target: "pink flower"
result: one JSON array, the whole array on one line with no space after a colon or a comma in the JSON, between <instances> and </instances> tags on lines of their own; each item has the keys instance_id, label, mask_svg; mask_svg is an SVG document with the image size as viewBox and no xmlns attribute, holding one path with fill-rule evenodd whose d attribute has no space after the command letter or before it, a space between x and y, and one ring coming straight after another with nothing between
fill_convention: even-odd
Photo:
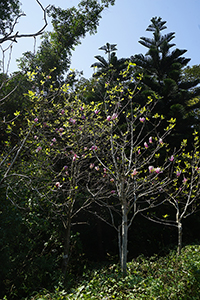
<instances>
[{"instance_id":1,"label":"pink flower","mask_svg":"<svg viewBox=\"0 0 200 300\"><path fill-rule=\"evenodd\" d=\"M65 110L63 108L61 111L62 116L65 112Z\"/></svg>"},{"instance_id":2,"label":"pink flower","mask_svg":"<svg viewBox=\"0 0 200 300\"><path fill-rule=\"evenodd\" d=\"M95 169L97 171L99 171L99 166L96 166Z\"/></svg>"},{"instance_id":3,"label":"pink flower","mask_svg":"<svg viewBox=\"0 0 200 300\"><path fill-rule=\"evenodd\" d=\"M80 109L82 112L84 109L83 105Z\"/></svg>"},{"instance_id":4,"label":"pink flower","mask_svg":"<svg viewBox=\"0 0 200 300\"><path fill-rule=\"evenodd\" d=\"M148 146L148 145L145 141L144 143L144 146L147 150Z\"/></svg>"},{"instance_id":5,"label":"pink flower","mask_svg":"<svg viewBox=\"0 0 200 300\"><path fill-rule=\"evenodd\" d=\"M60 188L61 187L60 182L56 182L55 186L57 187L55 188Z\"/></svg>"},{"instance_id":6,"label":"pink flower","mask_svg":"<svg viewBox=\"0 0 200 300\"><path fill-rule=\"evenodd\" d=\"M97 114L99 113L99 110L95 109L94 113Z\"/></svg>"},{"instance_id":7,"label":"pink flower","mask_svg":"<svg viewBox=\"0 0 200 300\"><path fill-rule=\"evenodd\" d=\"M111 194L115 194L117 192L115 190L111 190Z\"/></svg>"},{"instance_id":8,"label":"pink flower","mask_svg":"<svg viewBox=\"0 0 200 300\"><path fill-rule=\"evenodd\" d=\"M72 118L70 118L69 121L70 123L75 124L76 122L76 120Z\"/></svg>"},{"instance_id":9,"label":"pink flower","mask_svg":"<svg viewBox=\"0 0 200 300\"><path fill-rule=\"evenodd\" d=\"M106 168L103 168L104 173L108 172L107 171Z\"/></svg>"},{"instance_id":10,"label":"pink flower","mask_svg":"<svg viewBox=\"0 0 200 300\"><path fill-rule=\"evenodd\" d=\"M153 173L154 169L154 167L153 166L149 166L148 168L150 173Z\"/></svg>"},{"instance_id":11,"label":"pink flower","mask_svg":"<svg viewBox=\"0 0 200 300\"><path fill-rule=\"evenodd\" d=\"M149 143L150 143L154 142L152 141L152 137L149 137Z\"/></svg>"},{"instance_id":12,"label":"pink flower","mask_svg":"<svg viewBox=\"0 0 200 300\"><path fill-rule=\"evenodd\" d=\"M84 147L84 151L85 151L89 148L86 147Z\"/></svg>"},{"instance_id":13,"label":"pink flower","mask_svg":"<svg viewBox=\"0 0 200 300\"><path fill-rule=\"evenodd\" d=\"M177 171L176 174L177 178L178 177L181 175L181 171Z\"/></svg>"},{"instance_id":14,"label":"pink flower","mask_svg":"<svg viewBox=\"0 0 200 300\"><path fill-rule=\"evenodd\" d=\"M141 152L141 149L138 149L138 154L142 153Z\"/></svg>"},{"instance_id":15,"label":"pink flower","mask_svg":"<svg viewBox=\"0 0 200 300\"><path fill-rule=\"evenodd\" d=\"M144 117L140 117L139 119L142 124L145 120L145 118Z\"/></svg>"},{"instance_id":16,"label":"pink flower","mask_svg":"<svg viewBox=\"0 0 200 300\"><path fill-rule=\"evenodd\" d=\"M59 127L59 132L63 132L64 130L65 129L61 127L60 129Z\"/></svg>"},{"instance_id":17,"label":"pink flower","mask_svg":"<svg viewBox=\"0 0 200 300\"><path fill-rule=\"evenodd\" d=\"M68 166L64 166L63 169L65 172L68 168Z\"/></svg>"},{"instance_id":18,"label":"pink flower","mask_svg":"<svg viewBox=\"0 0 200 300\"><path fill-rule=\"evenodd\" d=\"M111 178L110 181L111 182L113 183L114 182L114 178Z\"/></svg>"},{"instance_id":19,"label":"pink flower","mask_svg":"<svg viewBox=\"0 0 200 300\"><path fill-rule=\"evenodd\" d=\"M158 167L153 170L157 173L157 174L162 173L161 168Z\"/></svg>"},{"instance_id":20,"label":"pink flower","mask_svg":"<svg viewBox=\"0 0 200 300\"><path fill-rule=\"evenodd\" d=\"M163 141L160 137L159 142L159 144L163 145Z\"/></svg>"},{"instance_id":21,"label":"pink flower","mask_svg":"<svg viewBox=\"0 0 200 300\"><path fill-rule=\"evenodd\" d=\"M38 139L37 134L36 136L35 134L34 139Z\"/></svg>"},{"instance_id":22,"label":"pink flower","mask_svg":"<svg viewBox=\"0 0 200 300\"><path fill-rule=\"evenodd\" d=\"M115 113L114 113L111 118L113 120L114 120L119 116Z\"/></svg>"},{"instance_id":23,"label":"pink flower","mask_svg":"<svg viewBox=\"0 0 200 300\"><path fill-rule=\"evenodd\" d=\"M91 163L90 165L90 169L94 168L94 163Z\"/></svg>"},{"instance_id":24,"label":"pink flower","mask_svg":"<svg viewBox=\"0 0 200 300\"><path fill-rule=\"evenodd\" d=\"M174 160L174 156L173 155L168 159L172 162Z\"/></svg>"},{"instance_id":25,"label":"pink flower","mask_svg":"<svg viewBox=\"0 0 200 300\"><path fill-rule=\"evenodd\" d=\"M184 176L183 181L184 185L187 181L187 180Z\"/></svg>"},{"instance_id":26,"label":"pink flower","mask_svg":"<svg viewBox=\"0 0 200 300\"><path fill-rule=\"evenodd\" d=\"M52 140L52 142L56 142L56 138L54 137Z\"/></svg>"},{"instance_id":27,"label":"pink flower","mask_svg":"<svg viewBox=\"0 0 200 300\"><path fill-rule=\"evenodd\" d=\"M36 117L34 120L34 122L38 122L38 118Z\"/></svg>"},{"instance_id":28,"label":"pink flower","mask_svg":"<svg viewBox=\"0 0 200 300\"><path fill-rule=\"evenodd\" d=\"M136 170L135 168L131 174L131 176L132 178L138 174L138 172Z\"/></svg>"},{"instance_id":29,"label":"pink flower","mask_svg":"<svg viewBox=\"0 0 200 300\"><path fill-rule=\"evenodd\" d=\"M97 150L98 149L96 145L94 145L89 149L92 150Z\"/></svg>"},{"instance_id":30,"label":"pink flower","mask_svg":"<svg viewBox=\"0 0 200 300\"><path fill-rule=\"evenodd\" d=\"M50 146L53 146L55 144L51 143L50 142Z\"/></svg>"},{"instance_id":31,"label":"pink flower","mask_svg":"<svg viewBox=\"0 0 200 300\"><path fill-rule=\"evenodd\" d=\"M73 161L77 160L75 159L78 158L80 157L76 154L74 154L73 159Z\"/></svg>"},{"instance_id":32,"label":"pink flower","mask_svg":"<svg viewBox=\"0 0 200 300\"><path fill-rule=\"evenodd\" d=\"M36 153L40 152L42 149L42 147L40 146L36 149Z\"/></svg>"},{"instance_id":33,"label":"pink flower","mask_svg":"<svg viewBox=\"0 0 200 300\"><path fill-rule=\"evenodd\" d=\"M111 121L111 116L108 116L107 119L107 121Z\"/></svg>"}]
</instances>

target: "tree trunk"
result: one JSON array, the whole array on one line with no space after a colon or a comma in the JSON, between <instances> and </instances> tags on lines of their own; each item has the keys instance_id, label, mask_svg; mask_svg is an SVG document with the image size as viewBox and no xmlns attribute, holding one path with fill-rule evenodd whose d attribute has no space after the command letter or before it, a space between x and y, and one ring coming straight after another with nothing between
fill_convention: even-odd
<instances>
[{"instance_id":1,"label":"tree trunk","mask_svg":"<svg viewBox=\"0 0 200 300\"><path fill-rule=\"evenodd\" d=\"M179 220L178 225L178 241L177 254L180 255L181 254L182 244L182 224Z\"/></svg>"},{"instance_id":2,"label":"tree trunk","mask_svg":"<svg viewBox=\"0 0 200 300\"><path fill-rule=\"evenodd\" d=\"M122 226L121 231L122 229L121 247L121 270L124 278L126 276L127 268L127 249L128 233L127 216L127 209L126 205L123 204L122 207Z\"/></svg>"},{"instance_id":3,"label":"tree trunk","mask_svg":"<svg viewBox=\"0 0 200 300\"><path fill-rule=\"evenodd\" d=\"M64 279L65 281L66 274L69 258L70 241L71 226L71 222L69 220L66 225L65 223L64 226L64 250L63 259L62 268Z\"/></svg>"}]
</instances>

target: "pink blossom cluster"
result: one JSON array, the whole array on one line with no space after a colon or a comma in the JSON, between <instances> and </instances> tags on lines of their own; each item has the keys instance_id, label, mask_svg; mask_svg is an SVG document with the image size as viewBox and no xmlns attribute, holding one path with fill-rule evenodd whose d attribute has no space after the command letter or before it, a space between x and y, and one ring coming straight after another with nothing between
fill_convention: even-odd
<instances>
[{"instance_id":1,"label":"pink blossom cluster","mask_svg":"<svg viewBox=\"0 0 200 300\"><path fill-rule=\"evenodd\" d=\"M89 149L91 150L95 150L95 151L99 148L95 145L94 145Z\"/></svg>"},{"instance_id":2,"label":"pink blossom cluster","mask_svg":"<svg viewBox=\"0 0 200 300\"><path fill-rule=\"evenodd\" d=\"M136 167L131 174L131 176L133 179L135 175L136 176L138 174L138 170L137 172Z\"/></svg>"},{"instance_id":3,"label":"pink blossom cluster","mask_svg":"<svg viewBox=\"0 0 200 300\"><path fill-rule=\"evenodd\" d=\"M107 121L110 122L111 120L115 120L118 116L117 113L113 113L113 114L114 115L110 116L111 115L107 116Z\"/></svg>"},{"instance_id":4,"label":"pink blossom cluster","mask_svg":"<svg viewBox=\"0 0 200 300\"><path fill-rule=\"evenodd\" d=\"M154 168L154 166L149 166L148 169L149 169L149 173L154 173L154 171L157 175L158 174L162 173L162 171L160 167Z\"/></svg>"},{"instance_id":5,"label":"pink blossom cluster","mask_svg":"<svg viewBox=\"0 0 200 300\"><path fill-rule=\"evenodd\" d=\"M37 153L41 151L42 149L42 147L40 145L38 148L37 146L36 153Z\"/></svg>"},{"instance_id":6,"label":"pink blossom cluster","mask_svg":"<svg viewBox=\"0 0 200 300\"><path fill-rule=\"evenodd\" d=\"M56 188L60 188L61 186L60 182L56 182L55 185Z\"/></svg>"},{"instance_id":7,"label":"pink blossom cluster","mask_svg":"<svg viewBox=\"0 0 200 300\"><path fill-rule=\"evenodd\" d=\"M90 169L96 168L94 169L97 171L99 171L100 167L99 169L99 166L95 166L95 164L93 163L90 164Z\"/></svg>"},{"instance_id":8,"label":"pink blossom cluster","mask_svg":"<svg viewBox=\"0 0 200 300\"><path fill-rule=\"evenodd\" d=\"M74 153L73 160L74 161L78 158L80 157L78 155Z\"/></svg>"},{"instance_id":9,"label":"pink blossom cluster","mask_svg":"<svg viewBox=\"0 0 200 300\"><path fill-rule=\"evenodd\" d=\"M145 119L144 117L140 117L139 119L141 123L144 123Z\"/></svg>"},{"instance_id":10,"label":"pink blossom cluster","mask_svg":"<svg viewBox=\"0 0 200 300\"><path fill-rule=\"evenodd\" d=\"M72 118L70 118L69 121L71 123L74 125L76 122L76 120Z\"/></svg>"}]
</instances>

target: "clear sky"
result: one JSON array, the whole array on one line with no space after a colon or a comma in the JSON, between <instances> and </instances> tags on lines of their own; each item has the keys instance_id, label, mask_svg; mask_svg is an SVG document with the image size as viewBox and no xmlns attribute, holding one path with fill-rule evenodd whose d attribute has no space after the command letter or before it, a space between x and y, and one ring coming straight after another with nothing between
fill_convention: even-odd
<instances>
[{"instance_id":1,"label":"clear sky","mask_svg":"<svg viewBox=\"0 0 200 300\"><path fill-rule=\"evenodd\" d=\"M94 55L104 55L103 51L97 50L107 42L113 44L117 44L117 54L118 58L125 57L129 57L134 54L141 53L145 54L148 50L138 42L141 36L151 37L152 33L146 31L152 17L159 16L166 22L167 29L163 33L175 32L175 38L173 41L178 49L184 49L188 50L185 56L191 59L190 65L200 64L200 0L116 0L115 6L111 6L103 12L97 34L93 36L88 35L76 49L73 55L71 67L84 72L84 76L87 78L91 77L93 71L90 67L95 61ZM30 33L38 30L42 25L43 14L35 0L20 0L23 10L27 16L22 18L16 28L21 33ZM14 60L20 57L23 52L29 51L33 51L33 39L21 39L13 48L12 59L9 70L11 72L18 69ZM80 1L77 0L40 0L44 7L51 4L65 8L75 5ZM37 38L37 46L40 42L40 38ZM51 30L51 26L48 26L47 30Z\"/></svg>"}]
</instances>

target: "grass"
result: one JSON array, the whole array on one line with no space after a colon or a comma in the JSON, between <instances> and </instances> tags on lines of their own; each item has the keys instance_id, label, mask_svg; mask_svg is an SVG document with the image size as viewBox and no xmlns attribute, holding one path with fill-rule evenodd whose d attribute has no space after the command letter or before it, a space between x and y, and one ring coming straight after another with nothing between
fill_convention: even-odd
<instances>
[{"instance_id":1,"label":"grass","mask_svg":"<svg viewBox=\"0 0 200 300\"><path fill-rule=\"evenodd\" d=\"M107 300L116 299L114 300L132 299L139 300L143 299L154 300L154 299L165 300L175 299L180 300L185 299L196 300L200 299L200 246L198 245L184 247L181 256L177 257L176 252L173 251L168 255L164 257L159 257L155 256L148 258L141 256L131 262L128 263L127 270L127 276L122 278L119 265L114 264L90 271L82 277L81 282L68 292L57 288L53 294L45 291L27 299L28 300L79 300L84 299Z\"/></svg>"}]
</instances>

